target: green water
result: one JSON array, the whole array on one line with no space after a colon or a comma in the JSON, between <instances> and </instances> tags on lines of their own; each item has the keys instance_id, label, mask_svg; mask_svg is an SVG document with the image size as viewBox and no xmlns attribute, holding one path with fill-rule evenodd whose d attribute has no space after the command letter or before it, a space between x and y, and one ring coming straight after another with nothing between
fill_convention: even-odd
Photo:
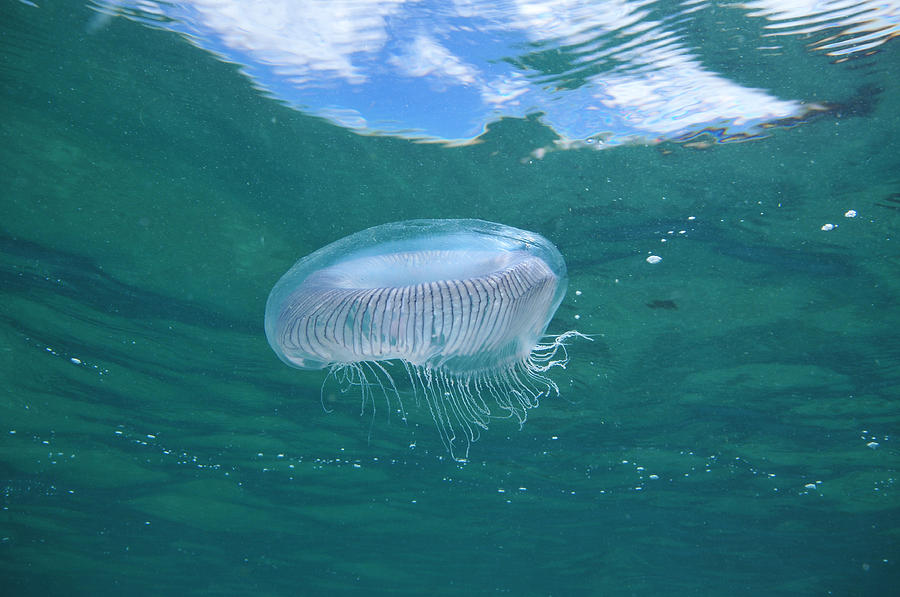
<instances>
[{"instance_id":1,"label":"green water","mask_svg":"<svg viewBox=\"0 0 900 597\"><path fill-rule=\"evenodd\" d=\"M553 137L535 121L500 123L479 146L452 148L360 137L262 98L239 73L176 37L118 19L93 34L85 30L92 13L76 3L34 6L5 2L0 23L0 198L0 573L4 595L648 595L886 595L900 578L897 439L900 435L900 227L900 82L896 41L876 56L837 65L818 55L812 73L858 103L766 139L701 149L676 145L554 152L537 161L528 155ZM321 373L288 369L268 349L261 322L271 285L301 256L362 228L398 219L483 218L538 232L555 242L570 265L570 290L549 330L580 329L594 340L573 342L569 367L552 374L564 395L543 401L523 428L498 420L472 447L467 465L449 460L427 412L410 401L407 423L382 403L360 415L359 397L327 391L320 401Z\"/></svg>"}]
</instances>

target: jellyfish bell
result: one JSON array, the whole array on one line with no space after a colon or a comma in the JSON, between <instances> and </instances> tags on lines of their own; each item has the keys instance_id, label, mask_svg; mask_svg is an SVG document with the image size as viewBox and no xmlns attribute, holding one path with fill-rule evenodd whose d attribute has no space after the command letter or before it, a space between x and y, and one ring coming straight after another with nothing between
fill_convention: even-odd
<instances>
[{"instance_id":1,"label":"jellyfish bell","mask_svg":"<svg viewBox=\"0 0 900 597\"><path fill-rule=\"evenodd\" d=\"M571 331L545 339L545 330L566 293L567 278L565 262L554 245L538 234L482 220L413 220L380 225L343 238L299 260L276 284L266 302L265 331L272 349L286 364L303 369L329 369L329 376L360 389L366 402L376 388L399 398L400 394L384 363L396 361L403 365L416 395L425 398L442 440L455 458L461 454L455 440L465 438L465 453L495 414L488 402L496 403L502 417L515 417L521 425L542 396L560 393L557 384L544 374L554 366L564 367L567 361L565 341L579 333Z\"/></svg>"}]
</instances>

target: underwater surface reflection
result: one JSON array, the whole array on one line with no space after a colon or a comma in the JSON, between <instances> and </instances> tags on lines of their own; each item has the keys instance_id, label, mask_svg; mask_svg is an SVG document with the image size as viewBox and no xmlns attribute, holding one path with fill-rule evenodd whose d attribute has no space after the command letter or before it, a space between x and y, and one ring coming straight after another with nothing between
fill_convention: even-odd
<instances>
[{"instance_id":1,"label":"underwater surface reflection","mask_svg":"<svg viewBox=\"0 0 900 597\"><path fill-rule=\"evenodd\" d=\"M803 61L816 68L871 51L900 32L900 3L846 0L762 0L724 5L700 0L520 0L499 2L472 0L406 2L399 0L294 1L290 0L192 0L176 2L98 0L94 31L118 15L176 32L225 61L236 63L258 88L291 106L356 131L455 144L471 143L499 118L537 116L558 135L555 148L592 144L599 147L690 138L707 131L720 140L738 140L759 135L771 124L791 124L827 107L817 103L814 81L801 82L792 89L773 89L765 71L790 69ZM760 62L762 77L750 83L742 67Z\"/></svg>"}]
</instances>

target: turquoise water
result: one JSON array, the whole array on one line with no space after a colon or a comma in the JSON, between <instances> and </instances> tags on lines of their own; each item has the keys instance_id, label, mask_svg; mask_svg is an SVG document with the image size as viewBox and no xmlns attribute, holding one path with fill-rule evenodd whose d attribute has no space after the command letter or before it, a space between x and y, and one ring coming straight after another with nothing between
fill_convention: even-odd
<instances>
[{"instance_id":1,"label":"turquoise water","mask_svg":"<svg viewBox=\"0 0 900 597\"><path fill-rule=\"evenodd\" d=\"M711 52L708 60L737 79L832 106L812 119L772 128L768 137L741 143L670 143L540 152L555 136L538 118L500 120L476 145L453 147L358 135L259 94L236 65L222 62L176 35L121 18L90 28L96 14L79 2L35 6L12 1L1 8L0 223L0 576L9 595L247 595L396 594L409 595L883 595L900 580L897 438L900 424L900 249L900 83L896 40L845 62L795 46L784 69L764 69ZM471 447L467 464L450 460L424 406L410 405L407 422L382 403L361 413L359 397L321 386L324 375L283 366L266 343L262 320L266 297L277 279L301 256L364 227L412 218L480 218L538 232L558 245L570 269L569 291L548 331L576 328L594 339L572 343L568 369L552 373L563 397L544 400L522 427L500 419Z\"/></svg>"}]
</instances>

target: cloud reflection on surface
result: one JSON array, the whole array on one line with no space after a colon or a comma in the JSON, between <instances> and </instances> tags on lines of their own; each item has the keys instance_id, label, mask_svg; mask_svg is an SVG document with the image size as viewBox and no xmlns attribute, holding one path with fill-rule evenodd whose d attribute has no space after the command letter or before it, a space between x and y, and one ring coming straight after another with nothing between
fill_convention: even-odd
<instances>
[{"instance_id":1,"label":"cloud reflection on surface","mask_svg":"<svg viewBox=\"0 0 900 597\"><path fill-rule=\"evenodd\" d=\"M745 86L735 80L740 73L715 72L702 57L717 51L690 38L696 22L716 18L716 30L734 29L751 51L777 53L782 46L813 35L812 50L841 58L869 51L900 33L900 1L878 3L854 0L758 0L722 7L700 0L669 2L646 0L456 0L451 2L387 0L193 0L169 2L99 0L94 6L103 13L126 16L155 27L179 32L196 45L240 66L259 89L293 107L363 134L380 134L451 144L464 144L476 140L493 121L536 115L559 136L559 147L591 145L600 147L683 139L711 130L720 141L758 136L769 123L801 119L819 107L803 98L782 98L765 89Z\"/></svg>"}]
</instances>

